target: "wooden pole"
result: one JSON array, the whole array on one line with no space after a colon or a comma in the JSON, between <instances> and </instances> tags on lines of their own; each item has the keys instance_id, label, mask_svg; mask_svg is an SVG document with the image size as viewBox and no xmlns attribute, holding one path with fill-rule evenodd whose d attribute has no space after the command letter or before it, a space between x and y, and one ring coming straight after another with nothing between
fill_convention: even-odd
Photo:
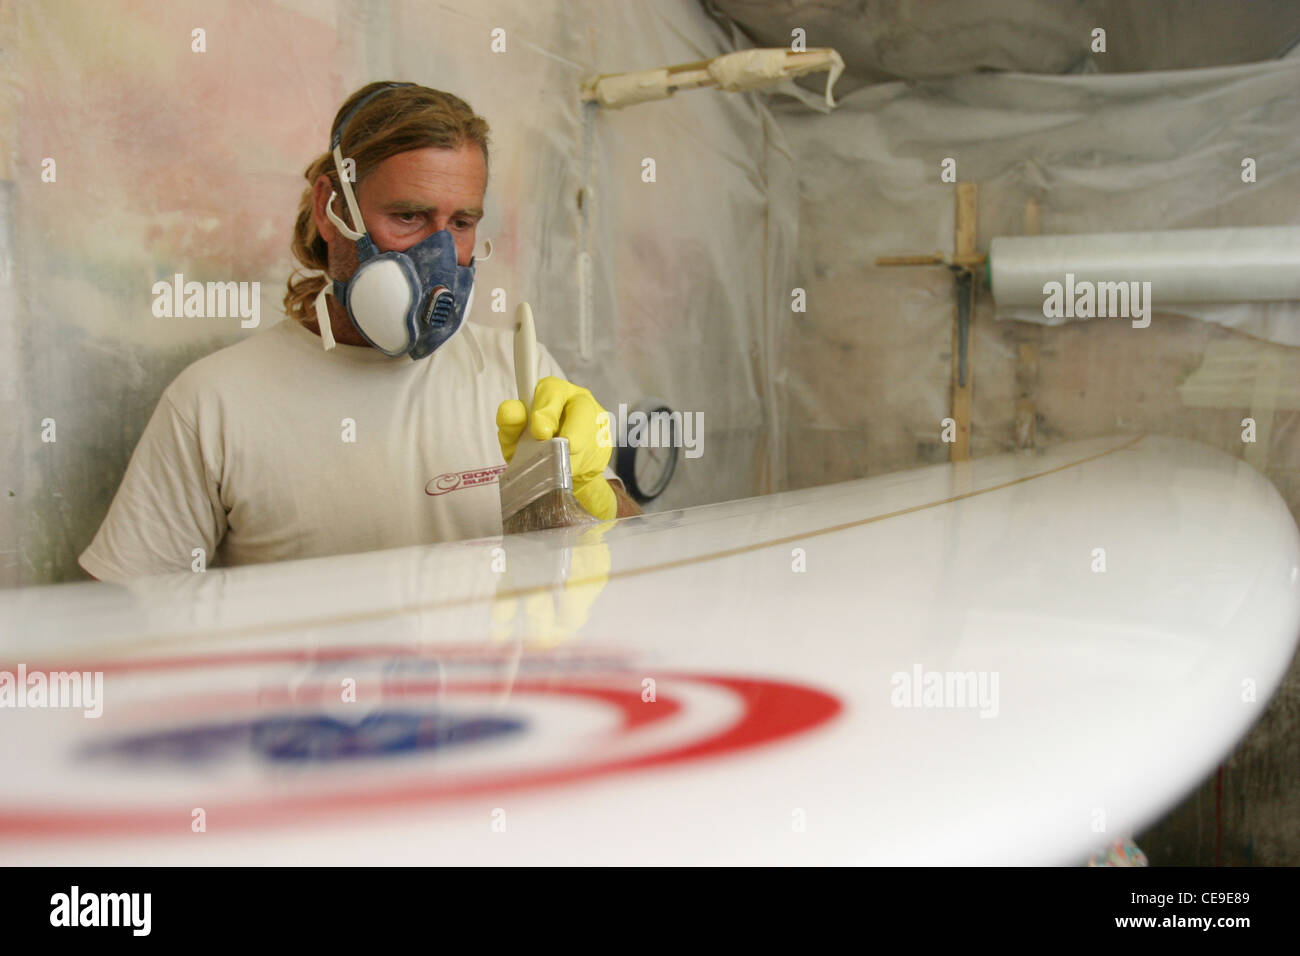
<instances>
[{"instance_id":1,"label":"wooden pole","mask_svg":"<svg viewBox=\"0 0 1300 956\"><path fill-rule=\"evenodd\" d=\"M963 310L959 303L954 320L952 356L952 391L951 416L956 423L955 440L950 447L950 461L969 461L973 373L973 315L977 282L969 282L965 344L963 349L961 339L960 316ZM977 220L977 186L973 183L958 183L956 195L956 220L954 262L970 261L976 258Z\"/></svg>"},{"instance_id":2,"label":"wooden pole","mask_svg":"<svg viewBox=\"0 0 1300 956\"><path fill-rule=\"evenodd\" d=\"M1017 449L1031 449L1036 447L1036 420L1037 414L1035 397L1039 374L1039 354L1042 341L1043 327L1035 323L1016 322L1017 351L1015 372L1016 394L1015 423L1015 442ZM1038 235L1041 231L1041 207L1037 198L1029 198L1026 203L1024 218L1024 235Z\"/></svg>"}]
</instances>

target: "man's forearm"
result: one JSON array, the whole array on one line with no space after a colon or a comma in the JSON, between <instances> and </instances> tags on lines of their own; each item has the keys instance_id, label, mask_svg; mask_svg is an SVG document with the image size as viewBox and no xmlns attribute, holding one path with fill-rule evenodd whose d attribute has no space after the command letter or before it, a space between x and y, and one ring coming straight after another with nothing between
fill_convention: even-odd
<instances>
[{"instance_id":1,"label":"man's forearm","mask_svg":"<svg viewBox=\"0 0 1300 956\"><path fill-rule=\"evenodd\" d=\"M615 495L617 503L617 509L616 518L635 516L643 514L641 507L626 492L621 481L610 481L609 483Z\"/></svg>"}]
</instances>

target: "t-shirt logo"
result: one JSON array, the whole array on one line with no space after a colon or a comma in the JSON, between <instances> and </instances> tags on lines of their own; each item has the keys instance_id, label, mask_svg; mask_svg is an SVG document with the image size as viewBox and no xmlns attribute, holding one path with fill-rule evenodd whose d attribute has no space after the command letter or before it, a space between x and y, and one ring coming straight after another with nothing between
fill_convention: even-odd
<instances>
[{"instance_id":1,"label":"t-shirt logo","mask_svg":"<svg viewBox=\"0 0 1300 956\"><path fill-rule=\"evenodd\" d=\"M505 465L490 467L440 475L432 479L426 484L425 494L434 496L465 488L494 483L505 469Z\"/></svg>"}]
</instances>

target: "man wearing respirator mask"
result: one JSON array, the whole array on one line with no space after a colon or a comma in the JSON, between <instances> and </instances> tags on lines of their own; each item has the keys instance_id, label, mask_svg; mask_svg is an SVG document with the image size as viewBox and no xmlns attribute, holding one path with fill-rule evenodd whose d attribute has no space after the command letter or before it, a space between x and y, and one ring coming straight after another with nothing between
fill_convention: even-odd
<instances>
[{"instance_id":1,"label":"man wearing respirator mask","mask_svg":"<svg viewBox=\"0 0 1300 956\"><path fill-rule=\"evenodd\" d=\"M197 568L199 561L238 565L490 536L502 531L497 479L523 431L524 407L514 396L512 333L466 323L474 295L476 227L482 216L488 169L487 124L459 98L414 84L374 82L353 94L335 116L329 153L309 166L291 247L310 273L291 277L284 303L288 319L192 364L169 386L141 437L107 517L79 562L93 577L109 580ZM569 438L575 498L601 520L640 512L608 467L611 450L597 442L599 405L589 391L568 381L548 351L541 348L532 429L535 438Z\"/></svg>"}]
</instances>

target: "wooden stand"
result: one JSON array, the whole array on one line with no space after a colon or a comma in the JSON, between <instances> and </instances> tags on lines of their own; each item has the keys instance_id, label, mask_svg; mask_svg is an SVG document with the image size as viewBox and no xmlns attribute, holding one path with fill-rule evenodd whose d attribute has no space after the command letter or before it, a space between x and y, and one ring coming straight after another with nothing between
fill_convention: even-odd
<instances>
[{"instance_id":1,"label":"wooden stand","mask_svg":"<svg viewBox=\"0 0 1300 956\"><path fill-rule=\"evenodd\" d=\"M952 384L950 414L955 423L955 439L950 445L950 461L964 462L970 459L970 436L973 393L972 334L976 292L979 284L979 273L987 258L976 250L978 185L972 183L956 183L955 241L953 256L947 260L942 254L877 257L876 266L947 265L957 276L957 291L952 342Z\"/></svg>"}]
</instances>

